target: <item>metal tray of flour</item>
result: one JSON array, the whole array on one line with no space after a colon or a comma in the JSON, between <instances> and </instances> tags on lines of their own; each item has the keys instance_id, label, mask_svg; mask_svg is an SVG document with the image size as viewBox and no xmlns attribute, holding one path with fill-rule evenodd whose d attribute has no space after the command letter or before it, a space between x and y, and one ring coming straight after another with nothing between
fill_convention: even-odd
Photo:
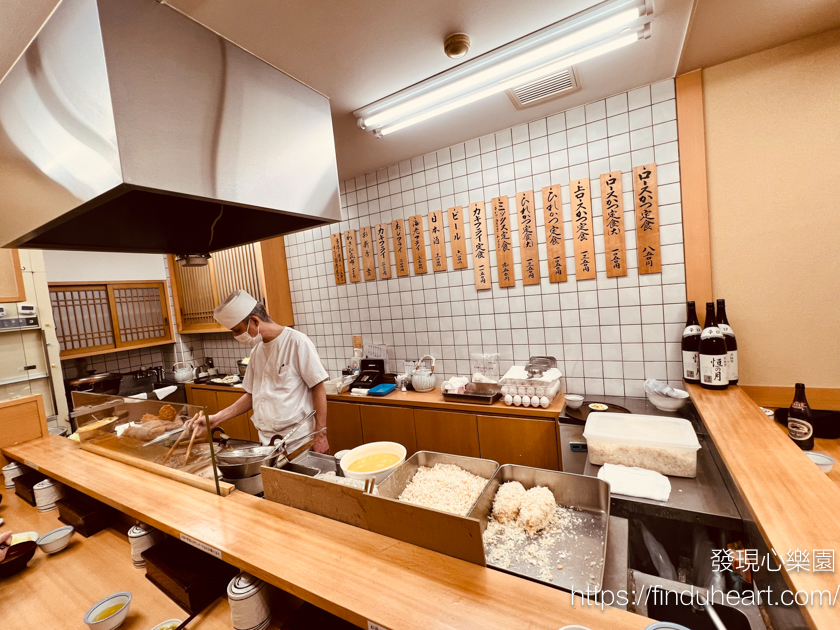
<instances>
[{"instance_id":1,"label":"metal tray of flour","mask_svg":"<svg viewBox=\"0 0 840 630\"><path fill-rule=\"evenodd\" d=\"M500 467L481 495L469 516L480 521L483 535L491 518L493 500L500 485L509 481L519 481L527 490L537 486L544 486L551 490L558 505L571 509L573 522L566 537L561 539L556 536L554 542L545 548L549 559L547 568L551 573L552 580L541 578L542 569L516 557L521 555L530 544L539 543L540 533L533 539L515 543L511 554L513 558L508 566L500 566L491 561L491 547L485 543L487 565L499 570L568 591L578 592L602 587L606 557L610 502L609 484L597 478L549 470L507 464Z\"/></svg>"}]
</instances>

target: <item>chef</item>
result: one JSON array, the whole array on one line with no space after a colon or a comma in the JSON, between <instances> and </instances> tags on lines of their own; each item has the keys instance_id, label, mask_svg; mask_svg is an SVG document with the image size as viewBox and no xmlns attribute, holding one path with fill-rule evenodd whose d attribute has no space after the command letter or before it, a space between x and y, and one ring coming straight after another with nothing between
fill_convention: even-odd
<instances>
[{"instance_id":1,"label":"chef","mask_svg":"<svg viewBox=\"0 0 840 630\"><path fill-rule=\"evenodd\" d=\"M243 384L246 393L230 406L208 417L212 428L253 408L252 420L259 432L261 442L267 445L273 435L287 436L294 428L294 434L286 448L290 452L305 442L303 438L313 431L326 427L327 417L327 403L324 382L328 377L313 343L306 335L292 328L279 325L271 319L263 305L245 291L237 290L230 294L224 302L214 310L214 319L233 332L236 340L252 348ZM329 449L326 430L315 436L314 451L326 454ZM314 409L317 414L295 430L294 426ZM203 434L204 422L202 418L194 423L199 427L199 434Z\"/></svg>"}]
</instances>

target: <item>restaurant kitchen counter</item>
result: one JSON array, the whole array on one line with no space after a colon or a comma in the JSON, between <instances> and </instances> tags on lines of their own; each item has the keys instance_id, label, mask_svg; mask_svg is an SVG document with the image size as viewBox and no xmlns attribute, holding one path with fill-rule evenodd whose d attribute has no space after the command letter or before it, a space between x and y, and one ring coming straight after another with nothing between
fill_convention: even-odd
<instances>
[{"instance_id":1,"label":"restaurant kitchen counter","mask_svg":"<svg viewBox=\"0 0 840 630\"><path fill-rule=\"evenodd\" d=\"M831 550L833 557L840 546L840 488L805 455L748 396L740 387L732 386L723 391L706 390L694 385L687 385L692 400L745 507L745 519L754 525L768 548L774 549L781 560L790 562L788 552L822 550ZM781 573L788 588L809 603L798 607L811 629L832 630L840 627L840 608L822 601L821 596L811 594L827 591L832 597L838 590L838 578L834 571L801 570L797 564L789 567L782 563Z\"/></svg>"},{"instance_id":2,"label":"restaurant kitchen counter","mask_svg":"<svg viewBox=\"0 0 840 630\"><path fill-rule=\"evenodd\" d=\"M626 630L647 628L650 619L615 609L573 604L568 593L398 541L391 538L238 492L224 498L81 450L72 442L55 435L2 449L7 457L36 466L41 472L175 537L188 536L218 551L223 560L360 627L368 627L368 620L392 630L447 628L542 628L554 630L568 624L580 624L593 629Z\"/></svg>"}]
</instances>

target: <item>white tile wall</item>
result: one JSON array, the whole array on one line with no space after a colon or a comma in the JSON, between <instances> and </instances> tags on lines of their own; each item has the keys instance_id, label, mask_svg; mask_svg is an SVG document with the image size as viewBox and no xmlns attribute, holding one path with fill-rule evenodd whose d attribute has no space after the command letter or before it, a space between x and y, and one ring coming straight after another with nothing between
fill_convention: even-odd
<instances>
[{"instance_id":1,"label":"white tile wall","mask_svg":"<svg viewBox=\"0 0 840 630\"><path fill-rule=\"evenodd\" d=\"M417 358L427 352L438 358L438 371L442 376L469 375L471 352L500 352L504 369L533 355L555 355L567 379L566 390L591 394L643 396L642 380L652 377L679 382L681 371L679 343L684 320L685 281L674 82L670 79L406 161L341 183L343 222L285 237L296 327L312 338L329 372L336 375L350 357L353 334L363 334L366 341L388 344L391 359ZM476 292L472 268L336 286L332 269L328 234L484 200L487 204L495 196L535 190L543 282L539 286L523 287L519 267L518 234L512 235L518 280L515 288L500 289L495 281L492 291ZM572 272L567 283L551 284L548 279L540 190L549 184L562 184L566 235L572 234L568 181L590 176L593 199L597 278L578 282ZM658 167L663 274L639 276L634 222L631 167L655 161ZM628 276L606 278L599 174L620 169L623 173L627 236ZM572 242L567 241L568 269L574 271Z\"/></svg>"}]
</instances>

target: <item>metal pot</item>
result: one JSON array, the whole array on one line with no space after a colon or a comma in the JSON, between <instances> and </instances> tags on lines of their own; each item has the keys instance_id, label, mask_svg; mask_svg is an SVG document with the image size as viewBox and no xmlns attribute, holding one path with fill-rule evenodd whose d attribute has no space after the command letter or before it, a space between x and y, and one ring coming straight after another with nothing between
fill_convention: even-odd
<instances>
[{"instance_id":1,"label":"metal pot","mask_svg":"<svg viewBox=\"0 0 840 630\"><path fill-rule=\"evenodd\" d=\"M418 361L416 368L411 373L411 383L416 392L427 392L434 389L436 380L434 375L435 361L434 356L426 355ZM427 358L431 363L431 368L421 367L421 365Z\"/></svg>"},{"instance_id":2,"label":"metal pot","mask_svg":"<svg viewBox=\"0 0 840 630\"><path fill-rule=\"evenodd\" d=\"M193 380L194 376L194 368L190 365L184 362L174 363L172 370L176 382L183 383Z\"/></svg>"}]
</instances>

